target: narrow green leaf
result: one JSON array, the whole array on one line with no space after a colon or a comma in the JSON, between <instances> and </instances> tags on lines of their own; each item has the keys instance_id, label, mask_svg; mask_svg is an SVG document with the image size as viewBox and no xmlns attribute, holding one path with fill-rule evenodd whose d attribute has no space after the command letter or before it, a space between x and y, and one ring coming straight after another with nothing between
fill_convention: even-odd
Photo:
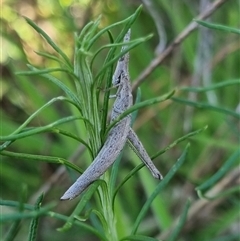
<instances>
[{"instance_id":1,"label":"narrow green leaf","mask_svg":"<svg viewBox=\"0 0 240 241\"><path fill-rule=\"evenodd\" d=\"M0 145L0 152L5 149L12 144L15 140L11 140L13 141L7 141Z\"/></svg>"},{"instance_id":2,"label":"narrow green leaf","mask_svg":"<svg viewBox=\"0 0 240 241\"><path fill-rule=\"evenodd\" d=\"M238 119L240 119L240 114L231 110L222 108L223 107L213 106L207 103L203 103L199 102L189 101L190 100L180 98L172 97L171 100L172 100L179 103L186 105L193 106L197 108L203 109L207 109L232 116Z\"/></svg>"},{"instance_id":3,"label":"narrow green leaf","mask_svg":"<svg viewBox=\"0 0 240 241\"><path fill-rule=\"evenodd\" d=\"M88 52L90 48L88 47L92 39L96 36L96 32L99 27L99 26L101 19L101 14L93 23L91 27L88 30L88 32L86 32L83 34L81 33L82 38L83 36L81 43L85 45L84 46L83 48L87 50ZM80 41L80 38L79 39Z\"/></svg>"},{"instance_id":4,"label":"narrow green leaf","mask_svg":"<svg viewBox=\"0 0 240 241\"><path fill-rule=\"evenodd\" d=\"M61 232L65 232L71 228L74 223L75 217L80 215L80 214L86 206L98 187L100 183L98 180L91 185L90 186L87 190L82 196L81 200L76 207L72 213L69 217L65 224L60 228L56 229Z\"/></svg>"},{"instance_id":5,"label":"narrow green leaf","mask_svg":"<svg viewBox=\"0 0 240 241\"><path fill-rule=\"evenodd\" d=\"M231 234L222 236L208 240L209 241L239 241L239 233L235 234Z\"/></svg>"},{"instance_id":6,"label":"narrow green leaf","mask_svg":"<svg viewBox=\"0 0 240 241\"><path fill-rule=\"evenodd\" d=\"M21 202L18 201L6 200L0 199L0 205L2 206L15 207L19 207L19 203ZM34 210L34 209L33 205L27 204L23 204L23 209L26 210Z\"/></svg>"},{"instance_id":7,"label":"narrow green leaf","mask_svg":"<svg viewBox=\"0 0 240 241\"><path fill-rule=\"evenodd\" d=\"M51 132L63 135L71 138L76 140L81 143L87 148L90 153L92 157L93 158L94 158L93 153L90 147L87 142L86 142L81 138L71 133L61 129L57 128L54 128L50 130Z\"/></svg>"},{"instance_id":8,"label":"narrow green leaf","mask_svg":"<svg viewBox=\"0 0 240 241\"><path fill-rule=\"evenodd\" d=\"M47 74L41 74L41 76L42 76L50 81L56 85L61 89L62 89L67 96L76 104L76 107L77 105L81 114L81 108L80 110L81 102L77 96L64 84L58 79L55 77L51 75ZM40 70L30 65L27 66L33 71L37 71Z\"/></svg>"},{"instance_id":9,"label":"narrow green leaf","mask_svg":"<svg viewBox=\"0 0 240 241\"><path fill-rule=\"evenodd\" d=\"M54 207L56 206L56 203L51 203L36 211L31 211L28 213L24 213L18 212L11 214L5 214L0 216L0 223L11 222L15 221L16 220L20 220L24 219L35 218L43 215L47 215L45 214Z\"/></svg>"},{"instance_id":10,"label":"narrow green leaf","mask_svg":"<svg viewBox=\"0 0 240 241\"><path fill-rule=\"evenodd\" d=\"M132 234L135 234L140 224L147 212L150 207L151 204L156 197L160 192L168 183L170 181L177 171L181 166L186 159L186 158L188 151L189 145L188 143L184 151L181 156L170 170L168 173L160 183L159 183L154 191L143 206L137 217L132 229Z\"/></svg>"},{"instance_id":11,"label":"narrow green leaf","mask_svg":"<svg viewBox=\"0 0 240 241\"><path fill-rule=\"evenodd\" d=\"M77 41L81 43L82 41L82 40L86 34L95 22L99 20L98 19L95 21L91 21L84 26L79 35L77 39Z\"/></svg>"},{"instance_id":12,"label":"narrow green leaf","mask_svg":"<svg viewBox=\"0 0 240 241\"><path fill-rule=\"evenodd\" d=\"M106 68L115 62L119 59L125 54L129 52L129 51L137 46L142 43L152 38L153 34L148 35L148 36L132 40L126 43L124 42L119 43L115 43L107 44L98 49L93 55L90 66L92 66L95 59L100 52L105 49L110 48L111 48L128 45L130 47L128 47L123 51L121 52L109 61L107 64L103 65L104 66L101 70L96 76L96 78L98 78Z\"/></svg>"},{"instance_id":13,"label":"narrow green leaf","mask_svg":"<svg viewBox=\"0 0 240 241\"><path fill-rule=\"evenodd\" d=\"M189 133L179 138L166 147L155 154L150 158L154 159L156 158L160 155L164 153L170 149L175 146L179 143L183 141L188 139L189 138L194 136L204 131L209 127L207 126L204 127L195 131Z\"/></svg>"},{"instance_id":14,"label":"narrow green leaf","mask_svg":"<svg viewBox=\"0 0 240 241\"><path fill-rule=\"evenodd\" d=\"M74 225L75 225L82 228L81 229L85 230L95 235L99 238L99 240L105 241L109 241L108 240L103 233L98 230L91 225L90 225L78 220L78 217L75 217L75 220ZM67 216L62 215L54 212L48 212L48 216L52 217L53 218L57 218L59 220L67 221L69 217Z\"/></svg>"},{"instance_id":15,"label":"narrow green leaf","mask_svg":"<svg viewBox=\"0 0 240 241\"><path fill-rule=\"evenodd\" d=\"M102 127L101 131L101 135L102 137L106 130L106 126L108 115L108 107L109 101L110 91L107 90L104 95L104 99L103 104L101 116L101 127ZM110 88L112 80L113 72L113 67L109 67L106 71L106 85L105 85L107 89ZM99 78L99 82L97 83L94 84L100 86L103 80L104 75L102 75L102 78ZM99 99L99 90L97 93L97 99Z\"/></svg>"},{"instance_id":16,"label":"narrow green leaf","mask_svg":"<svg viewBox=\"0 0 240 241\"><path fill-rule=\"evenodd\" d=\"M52 99L45 104L32 114L19 128L15 130L12 134L14 134L18 133L24 129L22 128L25 128L38 114L46 108L51 105L57 101L64 101L66 98L62 96L58 96L60 97L56 97Z\"/></svg>"},{"instance_id":17,"label":"narrow green leaf","mask_svg":"<svg viewBox=\"0 0 240 241\"><path fill-rule=\"evenodd\" d=\"M76 165L75 164L68 161L63 158L56 157L50 156L35 155L23 153L19 153L7 151L3 150L0 154L4 156L12 157L22 159L27 159L33 161L41 161L49 163L52 163L61 164L69 167L80 173L84 172Z\"/></svg>"},{"instance_id":18,"label":"narrow green leaf","mask_svg":"<svg viewBox=\"0 0 240 241\"><path fill-rule=\"evenodd\" d=\"M211 85L209 85L205 87L183 87L179 89L183 91L200 92L204 92L226 87L233 85L240 84L240 79L232 79L234 80L223 81L219 83Z\"/></svg>"},{"instance_id":19,"label":"narrow green leaf","mask_svg":"<svg viewBox=\"0 0 240 241\"><path fill-rule=\"evenodd\" d=\"M151 34L145 37L146 38L141 38L134 40L131 41L126 44L126 43L113 44L109 44L104 46L99 50L97 51L100 51L105 48L112 47L127 45L129 46L117 55L112 58L111 60L106 63L96 75L95 79L99 78L100 75L110 66L114 63L122 56L127 53L132 49L144 42L151 38L153 35ZM98 54L98 52L94 55ZM129 44L132 43L131 45Z\"/></svg>"},{"instance_id":20,"label":"narrow green leaf","mask_svg":"<svg viewBox=\"0 0 240 241\"><path fill-rule=\"evenodd\" d=\"M21 219L14 221L10 228L6 236L3 240L6 241L13 241L17 235L21 227L22 221L21 223ZM24 203L26 199L27 193L27 188L25 184L21 186L20 201L19 203L18 201L18 209L20 213L23 213L24 211Z\"/></svg>"},{"instance_id":21,"label":"narrow green leaf","mask_svg":"<svg viewBox=\"0 0 240 241\"><path fill-rule=\"evenodd\" d=\"M112 203L114 204L115 199L117 194L120 189L131 177L135 175L135 173L136 173L144 167L146 165L143 163L137 166L128 173L128 174L121 182L117 187L114 192L113 196L113 200Z\"/></svg>"},{"instance_id":22,"label":"narrow green leaf","mask_svg":"<svg viewBox=\"0 0 240 241\"><path fill-rule=\"evenodd\" d=\"M42 69L31 71L19 71L14 74L20 75L24 75L28 76L35 75L41 75L50 73L55 72L64 72L72 75L74 73L68 70L69 69L59 68L48 68L50 69L44 68L46 69ZM29 66L31 66L30 64Z\"/></svg>"},{"instance_id":23,"label":"narrow green leaf","mask_svg":"<svg viewBox=\"0 0 240 241\"><path fill-rule=\"evenodd\" d=\"M24 129L39 113L52 104L57 101L65 101L75 105L75 103L64 97L61 96L54 98L49 101L36 111L19 127L11 134L7 136L0 136L0 140L3 141L7 141L0 146L0 151L4 150L7 147L20 136L19 138L27 137L29 132L33 135L36 130L39 127L28 129ZM46 125L40 132L48 131L48 127L47 129L45 129ZM66 120L67 122L70 121L71 121L68 116ZM64 123L64 121L65 120L60 120L63 121L62 123ZM52 123L53 124L55 123L56 125L56 122ZM51 125L50 123L48 126L50 125L51 127Z\"/></svg>"},{"instance_id":24,"label":"narrow green leaf","mask_svg":"<svg viewBox=\"0 0 240 241\"><path fill-rule=\"evenodd\" d=\"M162 96L153 98L139 103L135 105L134 105L128 109L122 114L112 122L111 123L108 127L107 130L107 132L118 122L126 116L130 114L135 111L140 109L157 103L162 102L172 97L175 92L175 90L172 90L172 91Z\"/></svg>"},{"instance_id":25,"label":"narrow green leaf","mask_svg":"<svg viewBox=\"0 0 240 241\"><path fill-rule=\"evenodd\" d=\"M108 230L109 225L106 220L104 216L104 215L101 210L99 211L95 209L93 209L92 212L93 213L97 216L100 221L103 228L103 230Z\"/></svg>"},{"instance_id":26,"label":"narrow green leaf","mask_svg":"<svg viewBox=\"0 0 240 241\"><path fill-rule=\"evenodd\" d=\"M36 236L39 221L39 217L36 217L31 221L29 233L29 237L28 240L31 241L35 241L37 237L37 234ZM34 209L35 211L39 211L41 207L44 195L42 193L38 198L35 204L35 208Z\"/></svg>"},{"instance_id":27,"label":"narrow green leaf","mask_svg":"<svg viewBox=\"0 0 240 241\"><path fill-rule=\"evenodd\" d=\"M91 149L89 145L81 138L71 133L61 129L57 128L53 128L48 130L48 131L51 132L58 134L60 134L71 138L81 143L87 148L90 153L93 159L93 154ZM16 140L11 140L13 141L7 141L1 145L0 146L0 152L5 149ZM37 127L28 127L30 128L26 128L20 131L20 133L23 133L30 130L33 130Z\"/></svg>"},{"instance_id":28,"label":"narrow green leaf","mask_svg":"<svg viewBox=\"0 0 240 241\"><path fill-rule=\"evenodd\" d=\"M199 186L195 188L198 191L203 191L210 188L211 187L217 183L217 181L221 179L233 166L234 165L237 163L239 164L240 156L240 150L236 150L230 157L222 166L212 177Z\"/></svg>"},{"instance_id":29,"label":"narrow green leaf","mask_svg":"<svg viewBox=\"0 0 240 241\"><path fill-rule=\"evenodd\" d=\"M40 56L53 60L59 63L60 64L65 64L63 60L62 62L62 59L59 58L54 55L48 53L36 51L34 52Z\"/></svg>"},{"instance_id":30,"label":"narrow green leaf","mask_svg":"<svg viewBox=\"0 0 240 241\"><path fill-rule=\"evenodd\" d=\"M121 152L115 161L111 169L110 179L109 183L109 187L111 195L111 197L114 192L114 190L116 182L119 169L121 160L123 155L123 152ZM114 209L114 203L113 201L112 204L112 209ZM114 201L114 199L112 200Z\"/></svg>"},{"instance_id":31,"label":"narrow green leaf","mask_svg":"<svg viewBox=\"0 0 240 241\"><path fill-rule=\"evenodd\" d=\"M179 240L178 234L179 235L183 227L186 222L187 218L187 214L190 206L190 200L188 200L185 206L179 221L177 225L173 231L168 238L168 241L174 241Z\"/></svg>"},{"instance_id":32,"label":"narrow green leaf","mask_svg":"<svg viewBox=\"0 0 240 241\"><path fill-rule=\"evenodd\" d=\"M129 240L138 241L161 241L161 240L154 238L142 235L129 235L131 236L127 236L119 240L122 241L131 241Z\"/></svg>"},{"instance_id":33,"label":"narrow green leaf","mask_svg":"<svg viewBox=\"0 0 240 241\"><path fill-rule=\"evenodd\" d=\"M85 223L81 222L80 222L76 219L74 223L74 225L78 226L87 231L88 231L93 234L100 238L100 240L107 241L108 241L104 235L95 228ZM67 221L68 218L69 217L55 212L49 211L46 214L46 216L60 220ZM13 207L17 207L19 206L19 202L10 200L1 200L0 198L0 205L5 206ZM27 210L34 211L35 206L28 204L24 204L24 209Z\"/></svg>"},{"instance_id":34,"label":"narrow green leaf","mask_svg":"<svg viewBox=\"0 0 240 241\"><path fill-rule=\"evenodd\" d=\"M0 136L0 140L3 141L9 141L18 139L27 137L33 135L45 132L49 132L50 131L56 126L66 123L71 122L75 120L80 120L89 121L85 119L86 118L72 116L68 116L68 117L63 118L49 124L44 126L32 128L30 130L22 132L18 134L12 134L8 136Z\"/></svg>"},{"instance_id":35,"label":"narrow green leaf","mask_svg":"<svg viewBox=\"0 0 240 241\"><path fill-rule=\"evenodd\" d=\"M153 160L173 147L179 143L197 134L198 134L207 129L207 126L205 126L205 127L187 134L180 138L175 141L168 146L156 153L155 155L151 156L152 161ZM115 198L118 192L123 185L133 176L140 170L144 167L145 167L145 164L143 163L137 166L128 173L128 174L117 187L114 192L113 197L113 204L115 199ZM128 144L129 144L131 145L132 144L128 142Z\"/></svg>"},{"instance_id":36,"label":"narrow green leaf","mask_svg":"<svg viewBox=\"0 0 240 241\"><path fill-rule=\"evenodd\" d=\"M240 187L239 186L235 186L235 187L230 188L225 191L221 191L221 192L213 196L209 196L204 193L203 194L201 190L199 190L197 191L198 195L200 198L209 200L209 201L225 197L229 196L230 194L239 193L240 189Z\"/></svg>"},{"instance_id":37,"label":"narrow green leaf","mask_svg":"<svg viewBox=\"0 0 240 241\"><path fill-rule=\"evenodd\" d=\"M123 38L123 37L126 33L130 27L132 25L139 15L142 9L142 5L140 5L137 10L136 10L134 14L133 14L129 17L123 20L108 26L97 33L91 41L88 46L88 51L91 47L101 35L107 31L108 31L112 28L119 25L124 24L124 28L120 34L119 35L119 40Z\"/></svg>"},{"instance_id":38,"label":"narrow green leaf","mask_svg":"<svg viewBox=\"0 0 240 241\"><path fill-rule=\"evenodd\" d=\"M25 19L29 25L33 27L37 32L43 36L43 37L54 50L65 60L67 65L71 68L72 68L72 65L69 59L65 53L59 48L45 32L30 19L26 17L25 18Z\"/></svg>"},{"instance_id":39,"label":"narrow green leaf","mask_svg":"<svg viewBox=\"0 0 240 241\"><path fill-rule=\"evenodd\" d=\"M215 24L204 21L198 20L193 20L196 22L201 25L211 29L214 29L226 32L230 32L232 33L239 34L240 36L240 30L235 28L230 27L218 24Z\"/></svg>"}]
</instances>

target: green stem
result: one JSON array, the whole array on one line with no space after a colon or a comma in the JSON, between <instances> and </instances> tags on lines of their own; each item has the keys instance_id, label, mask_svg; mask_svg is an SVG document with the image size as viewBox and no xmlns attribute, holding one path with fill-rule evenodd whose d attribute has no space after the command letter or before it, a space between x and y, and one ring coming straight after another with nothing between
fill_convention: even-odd
<instances>
[{"instance_id":1,"label":"green stem","mask_svg":"<svg viewBox=\"0 0 240 241\"><path fill-rule=\"evenodd\" d=\"M106 223L109 225L105 228L107 228L107 230L105 230L106 236L107 236L109 241L117 241L119 240L116 227L116 221L114 213L112 207L112 203L110 195L110 190L108 187L108 185L105 185L102 189L101 187L100 195L100 199L101 199L103 215L105 217ZM109 183L109 174L107 171L104 176L104 181L105 179L106 183Z\"/></svg>"}]
</instances>

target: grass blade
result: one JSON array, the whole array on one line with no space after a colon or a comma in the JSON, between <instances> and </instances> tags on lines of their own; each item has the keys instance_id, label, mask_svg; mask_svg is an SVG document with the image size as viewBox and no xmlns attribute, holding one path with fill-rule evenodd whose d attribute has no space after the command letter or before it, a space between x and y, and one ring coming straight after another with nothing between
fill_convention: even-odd
<instances>
[{"instance_id":1,"label":"grass blade","mask_svg":"<svg viewBox=\"0 0 240 241\"><path fill-rule=\"evenodd\" d=\"M118 40L117 42L121 40L119 39L123 39L123 37L126 33L130 27L132 25L139 15L142 9L142 5L140 5L137 10L136 10L134 14L133 14L129 17L123 20L108 26L97 33L91 41L89 45L88 44L88 48L89 50L94 43L101 35L107 31L108 31L112 28L121 24L124 24L124 28L120 34L119 35L117 39Z\"/></svg>"},{"instance_id":2,"label":"grass blade","mask_svg":"<svg viewBox=\"0 0 240 241\"><path fill-rule=\"evenodd\" d=\"M64 84L58 79L55 77L51 75L45 73L44 75L42 72L41 76L42 76L50 81L56 85L61 89L62 89L67 96L75 103L77 104L78 108L81 106L81 103L78 97ZM38 71L40 70L30 65L27 66L33 71ZM81 114L81 109L79 109L79 110Z\"/></svg>"},{"instance_id":3,"label":"grass blade","mask_svg":"<svg viewBox=\"0 0 240 241\"><path fill-rule=\"evenodd\" d=\"M82 228L86 230L100 238L100 240L102 240L107 241L104 235L97 230L91 226L85 223L81 222L80 222L76 219L74 224L77 226ZM59 220L67 221L68 218L69 217L55 212L49 211L47 213L46 211L46 216L48 216L52 218L55 218ZM19 202L10 200L1 200L0 198L0 205L5 206L13 207L17 207L19 206ZM34 206L29 204L24 204L23 207L26 210L34 211ZM10 219L9 221L11 221Z\"/></svg>"},{"instance_id":4,"label":"grass blade","mask_svg":"<svg viewBox=\"0 0 240 241\"><path fill-rule=\"evenodd\" d=\"M67 56L52 40L46 33L31 20L29 18L25 17L25 19L29 25L33 27L39 34L43 36L43 37L54 50L65 60L67 65L71 68L72 68L72 66L71 62Z\"/></svg>"},{"instance_id":5,"label":"grass blade","mask_svg":"<svg viewBox=\"0 0 240 241\"><path fill-rule=\"evenodd\" d=\"M183 91L200 92L204 92L214 90L220 88L228 87L229 86L233 85L240 84L240 79L235 79L231 80L225 81L215 84L206 86L207 87L183 87L179 89Z\"/></svg>"},{"instance_id":6,"label":"grass blade","mask_svg":"<svg viewBox=\"0 0 240 241\"><path fill-rule=\"evenodd\" d=\"M127 241L131 240L136 241L161 241L161 240L146 236L142 235L131 235L126 237L125 237L120 240L121 241Z\"/></svg>"},{"instance_id":7,"label":"grass blade","mask_svg":"<svg viewBox=\"0 0 240 241\"><path fill-rule=\"evenodd\" d=\"M209 127L207 126L204 127L195 131L189 133L179 138L166 147L162 150L161 150L151 157L151 159L155 159L156 158L160 155L164 153L175 146L176 145L181 142L185 140L202 132L203 131L204 131Z\"/></svg>"},{"instance_id":8,"label":"grass blade","mask_svg":"<svg viewBox=\"0 0 240 241\"><path fill-rule=\"evenodd\" d=\"M8 233L4 239L4 241L10 241L14 240L20 229L22 222L21 224L21 219L19 219L14 222L10 228ZM22 189L20 197L20 202L17 204L19 212L22 213L24 212L24 203L26 199L26 195L27 191L26 185L22 185Z\"/></svg>"},{"instance_id":9,"label":"grass blade","mask_svg":"<svg viewBox=\"0 0 240 241\"><path fill-rule=\"evenodd\" d=\"M33 219L30 225L29 236L28 240L31 241L35 241L37 237L36 235L39 221L39 217L37 217ZM39 211L43 200L43 194L41 194L38 198L35 204L35 208L34 209L35 211Z\"/></svg>"},{"instance_id":10,"label":"grass blade","mask_svg":"<svg viewBox=\"0 0 240 241\"><path fill-rule=\"evenodd\" d=\"M83 210L91 198L92 196L96 191L100 183L99 181L95 181L82 196L81 200L76 207L72 213L68 218L66 222L62 227L57 229L59 231L64 232L70 229L74 223L75 217L80 215L80 214Z\"/></svg>"},{"instance_id":11,"label":"grass blade","mask_svg":"<svg viewBox=\"0 0 240 241\"><path fill-rule=\"evenodd\" d=\"M6 136L0 136L0 140L3 141L9 141L18 139L27 137L33 135L45 132L50 131L56 126L66 123L76 120L82 120L87 121L85 118L72 116L68 116L68 117L63 118L44 126L40 127L31 128L25 131L18 134L13 134Z\"/></svg>"},{"instance_id":12,"label":"grass blade","mask_svg":"<svg viewBox=\"0 0 240 241\"><path fill-rule=\"evenodd\" d=\"M103 46L100 50L99 48L98 52L94 54L96 55L94 57L102 50L106 48L111 48L115 46L115 47L120 46L126 45L130 46L128 47L121 52L117 55L115 56L109 61L105 64L97 74L95 78L95 79L99 78L100 75L110 66L118 60L119 60L120 57L127 53L132 49L151 38L153 36L152 34L145 37L146 38L141 38L134 40L130 41L126 44L127 43L122 43L110 44ZM131 45L129 44L132 43Z\"/></svg>"},{"instance_id":13,"label":"grass blade","mask_svg":"<svg viewBox=\"0 0 240 241\"><path fill-rule=\"evenodd\" d=\"M157 103L162 102L172 97L172 96L175 92L175 90L172 91L162 96L150 99L139 103L135 105L134 105L128 109L122 114L112 122L111 123L108 127L107 130L107 132L118 122L126 116L130 114L135 111L140 109Z\"/></svg>"},{"instance_id":14,"label":"grass blade","mask_svg":"<svg viewBox=\"0 0 240 241\"><path fill-rule=\"evenodd\" d=\"M201 192L207 189L208 189L217 183L217 181L223 177L233 166L234 164L238 162L239 165L240 155L240 150L238 150L231 155L231 156L221 167L212 177L196 188L196 190Z\"/></svg>"},{"instance_id":15,"label":"grass blade","mask_svg":"<svg viewBox=\"0 0 240 241\"><path fill-rule=\"evenodd\" d=\"M180 98L172 97L171 100L172 100L179 103L187 105L197 107L195 108L206 109L212 110L214 111L228 115L229 115L238 119L240 119L240 114L231 110L222 108L223 107L213 106L207 103L203 103L199 102L189 101L190 100Z\"/></svg>"},{"instance_id":16,"label":"grass blade","mask_svg":"<svg viewBox=\"0 0 240 241\"><path fill-rule=\"evenodd\" d=\"M36 211L35 210L28 212L30 213L25 213L17 212L12 214L4 215L0 216L0 223L11 222L16 220L20 220L24 219L35 218L43 215L47 215L45 214L54 207L57 205L54 203L52 203L45 206L46 207L40 208L40 209Z\"/></svg>"},{"instance_id":17,"label":"grass blade","mask_svg":"<svg viewBox=\"0 0 240 241\"><path fill-rule=\"evenodd\" d=\"M176 241L180 232L182 229L187 219L187 215L190 205L190 201L188 200L185 206L179 221L177 226L176 227L173 231L171 235L168 237L168 241Z\"/></svg>"},{"instance_id":18,"label":"grass blade","mask_svg":"<svg viewBox=\"0 0 240 241\"><path fill-rule=\"evenodd\" d=\"M165 187L175 174L177 171L181 166L186 159L186 158L188 151L190 145L188 143L184 151L173 167L172 167L168 173L164 178L157 186L155 190L152 194L148 199L147 201L143 206L137 217L132 229L132 234L135 234L140 224L147 212L150 207L151 204L157 195L159 195L160 191Z\"/></svg>"},{"instance_id":19,"label":"grass blade","mask_svg":"<svg viewBox=\"0 0 240 241\"><path fill-rule=\"evenodd\" d=\"M35 155L23 153L19 153L7 151L6 152L5 150L1 152L1 155L11 157L22 159L27 159L33 161L41 161L45 162L50 163L62 164L73 169L78 172L81 173L84 171L81 169L76 165L66 160L67 159L57 157L49 156Z\"/></svg>"},{"instance_id":20,"label":"grass blade","mask_svg":"<svg viewBox=\"0 0 240 241\"><path fill-rule=\"evenodd\" d=\"M33 71L20 71L15 73L18 75L24 75L28 76L35 75L41 75L50 73L55 72L64 72L69 74L73 74L72 72L67 69L61 68L43 68L45 69L40 69ZM31 66L30 64L29 66Z\"/></svg>"},{"instance_id":21,"label":"grass blade","mask_svg":"<svg viewBox=\"0 0 240 241\"><path fill-rule=\"evenodd\" d=\"M240 35L240 30L235 28L230 27L218 24L215 24L204 21L198 20L194 20L194 21L203 26L208 28L222 31L227 32L238 34Z\"/></svg>"},{"instance_id":22,"label":"grass blade","mask_svg":"<svg viewBox=\"0 0 240 241\"><path fill-rule=\"evenodd\" d=\"M156 153L155 155L151 156L152 161L153 160L173 147L179 143L197 134L198 134L207 129L207 126L204 127L204 128L197 130L187 134L180 138L175 141L168 146ZM115 199L115 198L118 192L123 185L133 176L146 165L143 163L141 163L141 164L137 166L132 170L128 173L128 174L123 180L117 187L114 192L113 197L113 204Z\"/></svg>"}]
</instances>

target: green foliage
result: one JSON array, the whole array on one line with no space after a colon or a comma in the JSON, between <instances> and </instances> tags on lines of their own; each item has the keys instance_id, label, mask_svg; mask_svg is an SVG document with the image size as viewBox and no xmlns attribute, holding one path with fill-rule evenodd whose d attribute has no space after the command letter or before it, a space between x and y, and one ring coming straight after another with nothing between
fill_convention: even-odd
<instances>
[{"instance_id":1,"label":"green foliage","mask_svg":"<svg viewBox=\"0 0 240 241\"><path fill-rule=\"evenodd\" d=\"M3 7L3 47L7 46L7 51L3 51L2 62L3 69L1 87L1 131L0 135L1 173L1 214L2 236L4 241L17 240L38 240L43 223L50 223L41 235L44 240L101 240L201 240L205 241L238 240L240 234L233 231L239 217L239 187L237 183L239 159L239 84L239 47L234 46L240 31L234 25L239 12L233 3L227 3L224 10L219 9L213 21L222 24L214 24L209 21L194 20L199 24L208 29L215 37L212 49L214 55L203 72L211 70L211 83L194 85L192 81L197 74L195 60L198 56L197 49L199 31L182 41L181 45L171 56L171 63L166 61L155 69L150 69L151 74L137 91L134 105L109 126L108 115L111 105L109 99L112 75L116 61L126 52L130 50L130 70L132 78L137 77L150 62L156 61L153 48L158 41L155 29L156 22L144 8L123 1L105 2L97 2L87 5L80 1L74 5L71 1L56 1L47 7L38 2L32 10L38 18L30 17L20 18L13 9L22 10L9 0ZM103 177L92 184L76 201L56 202L70 184L61 174L66 169L72 182L91 162L97 154L104 141L109 130L121 119L132 112L134 129L140 127L139 136L154 161L164 175L164 179L159 183L150 176L144 165L140 164L137 156L125 150ZM155 10L159 11L167 31L167 42L171 42L197 14L194 4L169 1L153 1ZM131 26L133 38L124 53L119 52L123 37ZM19 1L19 6L25 6L23 2ZM212 101L212 96L216 96L216 102ZM76 14L76 10L80 12L81 18ZM227 15L221 19L223 11ZM125 160L130 161L124 166ZM100 15L96 20L90 21ZM33 55L32 50L37 50ZM186 141L191 142L191 147Z\"/></svg>"},{"instance_id":2,"label":"green foliage","mask_svg":"<svg viewBox=\"0 0 240 241\"><path fill-rule=\"evenodd\" d=\"M232 27L225 26L218 24L212 24L204 21L196 20L195 20L197 23L211 29L214 29L227 32L238 34L240 34L240 30L235 28L230 28Z\"/></svg>"}]
</instances>

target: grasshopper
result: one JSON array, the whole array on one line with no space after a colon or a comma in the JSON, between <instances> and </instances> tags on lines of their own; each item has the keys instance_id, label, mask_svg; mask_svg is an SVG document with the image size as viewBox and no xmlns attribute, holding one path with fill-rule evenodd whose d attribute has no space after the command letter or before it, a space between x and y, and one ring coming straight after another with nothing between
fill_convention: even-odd
<instances>
[{"instance_id":1,"label":"grasshopper","mask_svg":"<svg viewBox=\"0 0 240 241\"><path fill-rule=\"evenodd\" d=\"M125 143L128 141L130 145L139 157L145 164L151 172L154 177L158 179L162 179L162 176L153 163L147 153L142 144L133 130L130 126L131 122L131 115L128 115L118 122L113 127L110 131L104 144L96 157L92 163L67 191L64 194L61 198L61 200L69 200L74 198L83 192L89 185L100 177L114 162L124 147ZM113 121L121 114L131 107L133 103L132 91L130 83L128 68L129 57L129 53L125 53L118 61L112 80L113 87L117 87L116 99L113 105L111 116L111 121ZM129 42L130 38L130 28L124 38L124 42ZM123 46L122 50L123 52L127 46Z\"/></svg>"}]
</instances>

